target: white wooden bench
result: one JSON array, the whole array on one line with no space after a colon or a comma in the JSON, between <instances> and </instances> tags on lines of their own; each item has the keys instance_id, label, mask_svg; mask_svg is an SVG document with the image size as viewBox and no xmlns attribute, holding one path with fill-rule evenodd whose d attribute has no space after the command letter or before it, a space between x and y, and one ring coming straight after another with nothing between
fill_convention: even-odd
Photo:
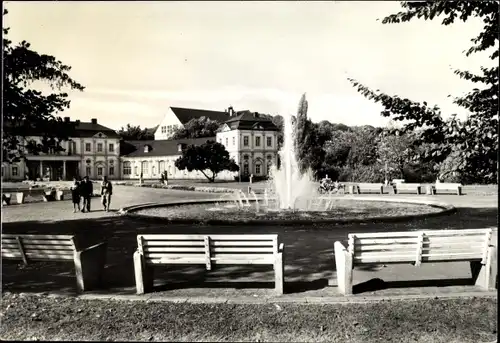
<instances>
[{"instance_id":1,"label":"white wooden bench","mask_svg":"<svg viewBox=\"0 0 500 343\"><path fill-rule=\"evenodd\" d=\"M406 192L421 194L422 192L422 185L418 183L397 183L394 185L394 189L396 194L400 194Z\"/></svg>"},{"instance_id":2,"label":"white wooden bench","mask_svg":"<svg viewBox=\"0 0 500 343\"><path fill-rule=\"evenodd\" d=\"M354 190L353 194L357 191L358 194L365 193L374 193L383 194L383 187L384 187L382 183L359 183L355 185L354 186Z\"/></svg>"},{"instance_id":3,"label":"white wooden bench","mask_svg":"<svg viewBox=\"0 0 500 343\"><path fill-rule=\"evenodd\" d=\"M74 263L77 285L77 290L81 292L93 289L100 285L103 271L106 259L106 253L107 243L103 242L90 246L86 246L73 235L46 235L36 234L30 235L6 234L2 234L1 239L1 255L2 259L20 260L26 265L31 262L38 261L58 261Z\"/></svg>"},{"instance_id":4,"label":"white wooden bench","mask_svg":"<svg viewBox=\"0 0 500 343\"><path fill-rule=\"evenodd\" d=\"M489 289L495 288L497 273L497 256L496 247L492 245L491 237L494 229L469 229L467 230L439 230L400 232L366 233L349 234L347 250L339 241L334 243L334 248L337 273L337 282L340 292L346 295L352 294L352 278L353 268L360 265L396 263L400 264L411 263L419 267L422 263L435 262L469 261L471 266L471 273L476 285Z\"/></svg>"},{"instance_id":5,"label":"white wooden bench","mask_svg":"<svg viewBox=\"0 0 500 343\"><path fill-rule=\"evenodd\" d=\"M433 186L433 194L437 194L438 192L443 193L455 193L458 195L462 195L462 188L463 186L459 183L435 183Z\"/></svg>"},{"instance_id":6,"label":"white wooden bench","mask_svg":"<svg viewBox=\"0 0 500 343\"><path fill-rule=\"evenodd\" d=\"M253 235L200 235L196 234L190 235L179 235L147 234L137 236L138 248L134 255L134 264L137 294L143 294L152 290L153 286L153 269L154 265L171 264L198 264L205 265L207 270L211 270L214 265L245 265L250 264L273 265L275 274L275 291L279 294L283 294L284 280L283 252L284 248L283 242L278 245L278 235L273 234Z\"/></svg>"}]
</instances>

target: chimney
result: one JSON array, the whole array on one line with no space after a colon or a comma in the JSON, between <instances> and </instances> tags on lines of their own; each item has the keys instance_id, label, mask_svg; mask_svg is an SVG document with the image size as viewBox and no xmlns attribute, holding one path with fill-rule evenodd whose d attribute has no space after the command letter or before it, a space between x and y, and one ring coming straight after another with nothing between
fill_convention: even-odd
<instances>
[{"instance_id":1,"label":"chimney","mask_svg":"<svg viewBox=\"0 0 500 343\"><path fill-rule=\"evenodd\" d=\"M234 110L232 106L231 106L228 108L229 116L233 116L234 114Z\"/></svg>"},{"instance_id":2,"label":"chimney","mask_svg":"<svg viewBox=\"0 0 500 343\"><path fill-rule=\"evenodd\" d=\"M70 117L64 117L64 121L65 123L69 123L70 121Z\"/></svg>"},{"instance_id":3,"label":"chimney","mask_svg":"<svg viewBox=\"0 0 500 343\"><path fill-rule=\"evenodd\" d=\"M91 121L92 124L97 124L97 119L96 118L92 118Z\"/></svg>"},{"instance_id":4,"label":"chimney","mask_svg":"<svg viewBox=\"0 0 500 343\"><path fill-rule=\"evenodd\" d=\"M253 115L254 118L259 118L259 113L258 112L254 112Z\"/></svg>"}]
</instances>

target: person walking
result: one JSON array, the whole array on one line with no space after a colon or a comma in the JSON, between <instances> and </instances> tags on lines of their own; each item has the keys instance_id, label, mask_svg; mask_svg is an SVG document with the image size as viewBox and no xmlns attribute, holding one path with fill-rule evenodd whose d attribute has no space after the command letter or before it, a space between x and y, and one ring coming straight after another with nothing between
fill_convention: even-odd
<instances>
[{"instance_id":1,"label":"person walking","mask_svg":"<svg viewBox=\"0 0 500 343\"><path fill-rule=\"evenodd\" d=\"M112 193L112 184L107 178L107 176L103 176L101 186L101 196L102 204L104 208L104 211L109 212Z\"/></svg>"},{"instance_id":2,"label":"person walking","mask_svg":"<svg viewBox=\"0 0 500 343\"><path fill-rule=\"evenodd\" d=\"M83 181L81 185L81 196L83 197L83 201L82 212L85 212L86 209L89 213L91 209L91 199L93 192L93 186L91 181L90 181L88 176L85 176Z\"/></svg>"},{"instance_id":3,"label":"person walking","mask_svg":"<svg viewBox=\"0 0 500 343\"><path fill-rule=\"evenodd\" d=\"M74 209L73 213L76 213L78 209L79 212L80 210L80 202L81 198L80 193L80 183L77 179L76 177L74 178L73 179L73 183L70 189L71 191L73 205Z\"/></svg>"}]
</instances>

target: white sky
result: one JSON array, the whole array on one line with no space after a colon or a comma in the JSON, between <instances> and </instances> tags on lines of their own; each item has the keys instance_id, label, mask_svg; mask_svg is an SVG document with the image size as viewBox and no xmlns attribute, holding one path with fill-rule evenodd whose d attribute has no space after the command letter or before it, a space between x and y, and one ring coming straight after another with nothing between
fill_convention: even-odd
<instances>
[{"instance_id":1,"label":"white sky","mask_svg":"<svg viewBox=\"0 0 500 343\"><path fill-rule=\"evenodd\" d=\"M73 68L69 74L87 88L84 92L71 92L72 106L61 115L83 120L97 118L101 124L117 129L129 123L149 128L160 122L169 106L222 110L231 105L237 110L249 110L272 114L295 113L302 93L307 92L310 118L351 125L385 125L388 120L380 116L380 107L358 93L345 78L353 77L371 88L440 106L446 114L457 113L463 117L464 110L452 104L449 94L460 95L474 87L453 74L451 67L477 71L482 64L491 65L487 53L466 57L462 52L470 47L470 42L481 30L481 22L476 20L444 26L437 20L429 22L418 20L402 24L383 25L377 19L399 11L399 2L184 2L7 2L5 6L8 10L4 25L10 27L9 37L14 43L26 39L37 52L53 55Z\"/></svg>"}]
</instances>

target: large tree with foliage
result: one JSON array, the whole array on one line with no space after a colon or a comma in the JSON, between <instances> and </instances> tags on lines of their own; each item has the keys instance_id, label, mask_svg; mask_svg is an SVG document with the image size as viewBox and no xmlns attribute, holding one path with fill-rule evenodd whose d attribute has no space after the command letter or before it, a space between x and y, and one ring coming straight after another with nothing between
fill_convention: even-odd
<instances>
[{"instance_id":1,"label":"large tree with foliage","mask_svg":"<svg viewBox=\"0 0 500 343\"><path fill-rule=\"evenodd\" d=\"M396 96L391 96L379 91L374 91L356 80L350 79L353 85L366 97L382 104L385 108L381 114L397 121L408 121L401 129L406 132L421 128L419 140L428 147L421 156L424 161L431 160L436 163L443 163L453 151L453 163L448 163L448 172L454 172L460 176L462 182L477 183L497 183L498 171L498 106L499 76L498 61L494 67L481 67L481 75L476 75L467 71L455 70L455 75L479 85L464 96L454 98L454 103L467 109L470 113L466 119L462 121L453 116L446 120L442 118L440 109L436 106L431 107L426 102L420 103ZM385 24L406 22L416 18L430 20L441 16L443 25L452 24L456 19L466 21L472 17L479 17L483 22L483 28L480 34L472 40L473 46L466 51L467 55L495 48L489 57L493 60L498 60L499 20L499 1L426 1L424 2L402 2L403 11L386 17L381 22Z\"/></svg>"},{"instance_id":2,"label":"large tree with foliage","mask_svg":"<svg viewBox=\"0 0 500 343\"><path fill-rule=\"evenodd\" d=\"M3 28L3 104L3 125L2 148L3 161L15 161L29 154L39 154L40 152L59 151L63 150L60 143L70 137L75 127L74 122L65 122L58 114L71 106L67 94L61 90L67 88L83 91L84 87L70 77L68 73L72 68L64 64L53 56L38 53L31 48L29 42L23 41L15 45L7 37L10 28ZM36 89L35 84L38 80L50 85L52 91L47 94ZM41 136L41 141L33 141L32 136ZM4 9L3 15L7 15L7 10Z\"/></svg>"},{"instance_id":3,"label":"large tree with foliage","mask_svg":"<svg viewBox=\"0 0 500 343\"><path fill-rule=\"evenodd\" d=\"M180 170L187 170L190 172L194 170L200 171L210 182L214 182L217 175L222 171L227 170L231 172L235 172L239 171L239 167L234 160L230 158L229 154L223 145L214 141L208 141L201 145L190 145L183 150L181 155L175 162L175 166ZM212 174L208 176L207 171L210 171Z\"/></svg>"},{"instance_id":4,"label":"large tree with foliage","mask_svg":"<svg viewBox=\"0 0 500 343\"><path fill-rule=\"evenodd\" d=\"M218 129L222 123L203 116L199 118L193 118L182 127L178 128L173 134L172 139L190 139L194 138L215 137Z\"/></svg>"},{"instance_id":5,"label":"large tree with foliage","mask_svg":"<svg viewBox=\"0 0 500 343\"><path fill-rule=\"evenodd\" d=\"M140 125L136 126L135 126L129 124L124 128L123 126L118 132L118 133L122 139L127 140L154 140L154 132L156 128L147 128L141 129Z\"/></svg>"}]
</instances>

